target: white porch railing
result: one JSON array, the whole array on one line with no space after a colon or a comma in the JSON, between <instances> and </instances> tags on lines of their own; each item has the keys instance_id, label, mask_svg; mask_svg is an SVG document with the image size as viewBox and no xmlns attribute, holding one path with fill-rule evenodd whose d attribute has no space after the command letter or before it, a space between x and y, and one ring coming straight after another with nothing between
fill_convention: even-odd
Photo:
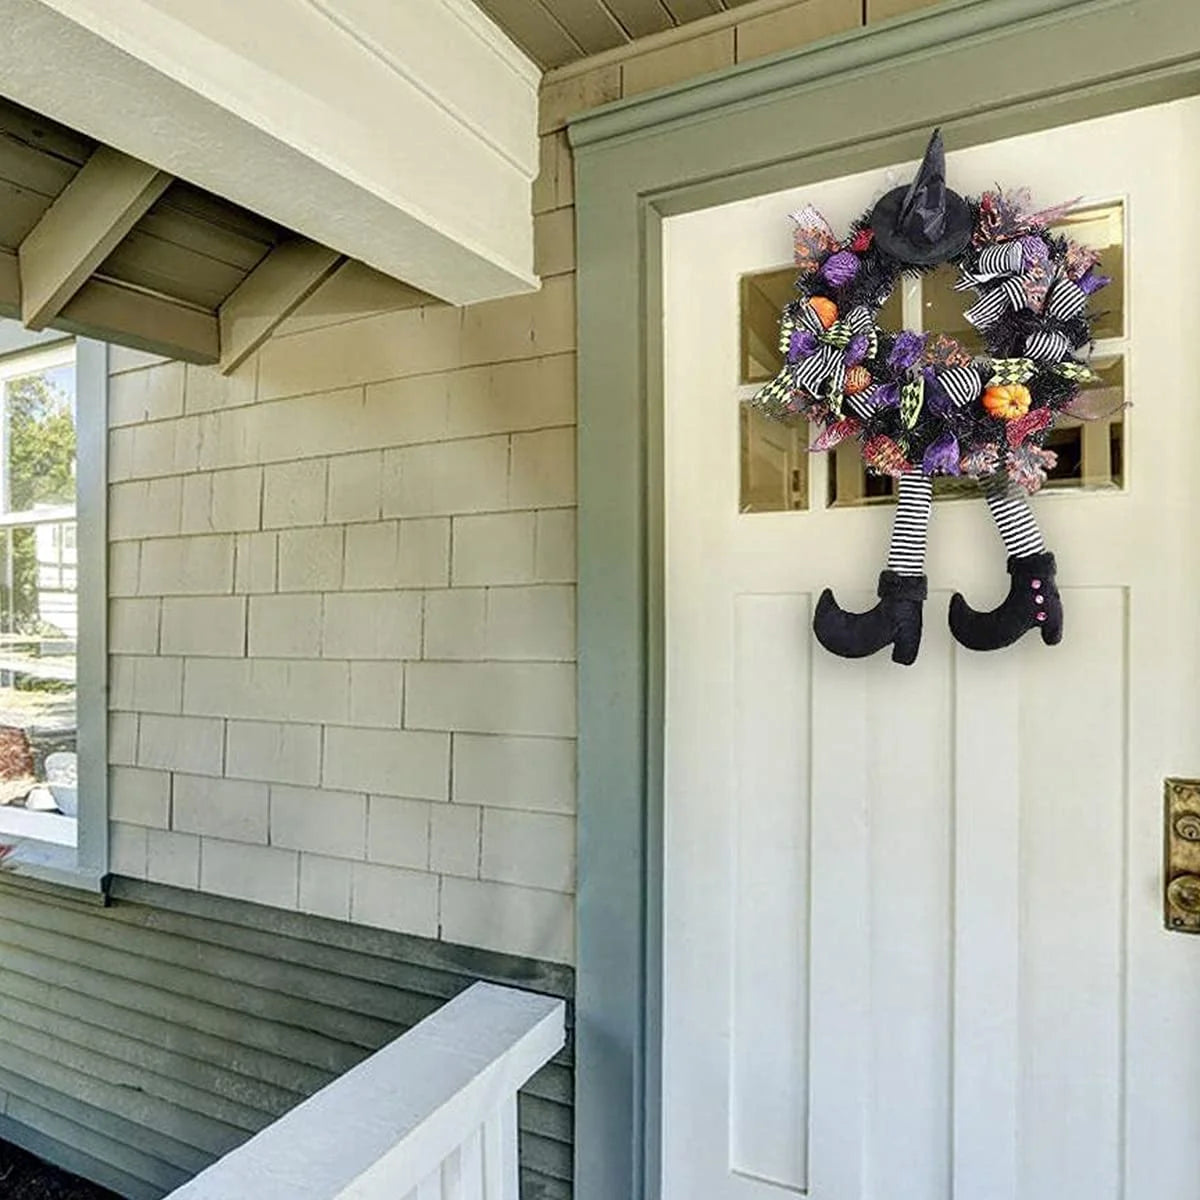
<instances>
[{"instance_id":1,"label":"white porch railing","mask_svg":"<svg viewBox=\"0 0 1200 1200\"><path fill-rule=\"evenodd\" d=\"M518 1200L517 1090L565 1044L565 1006L560 1000L478 982L407 1033L346 1073L170 1195L175 1200Z\"/></svg>"}]
</instances>

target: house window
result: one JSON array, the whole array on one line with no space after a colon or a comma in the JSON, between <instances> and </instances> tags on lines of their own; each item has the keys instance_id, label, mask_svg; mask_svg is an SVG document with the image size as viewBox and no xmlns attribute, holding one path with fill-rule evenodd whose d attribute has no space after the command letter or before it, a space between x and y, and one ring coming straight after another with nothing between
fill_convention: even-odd
<instances>
[{"instance_id":1,"label":"house window","mask_svg":"<svg viewBox=\"0 0 1200 1200\"><path fill-rule=\"evenodd\" d=\"M827 507L850 507L889 502L895 495L895 481L866 473L856 441L847 441L826 456L821 470L809 465L807 448L811 431L804 418L781 423L750 407L749 401L762 383L772 378L784 364L778 348L777 324L781 310L794 293L794 266L744 276L740 282L740 402L739 435L741 472L740 512L753 512L808 508L810 476L816 493ZM1091 322L1095 343L1091 364L1100 380L1088 386L1095 391L1095 411L1109 414L1090 421L1061 416L1045 444L1058 455L1057 466L1050 471L1046 487L1057 490L1109 490L1125 487L1126 413L1121 403L1128 399L1125 235L1125 213L1122 201L1085 206L1067 215L1055 230L1099 251L1101 272L1113 282L1098 296ZM904 279L879 312L881 328L937 331L955 338L971 353L984 353L984 341L963 317L964 294L954 290L958 272L944 264L922 276ZM934 481L936 500L978 494L974 481L940 477Z\"/></svg>"},{"instance_id":2,"label":"house window","mask_svg":"<svg viewBox=\"0 0 1200 1200\"><path fill-rule=\"evenodd\" d=\"M91 343L58 342L15 331L5 323L5 341L20 347L0 356L0 843L15 844L18 869L67 882L80 870L80 795L93 789L104 803L104 761L94 762L105 741L95 733L104 724L103 687L90 689L101 701L87 712L79 700L90 663L103 662L103 572L81 572L81 562L97 542L103 563L104 347ZM97 877L103 866L102 841L91 832L90 868ZM90 363L90 387L78 387L81 362ZM92 411L81 421L84 391ZM86 610L99 604L100 622Z\"/></svg>"}]
</instances>

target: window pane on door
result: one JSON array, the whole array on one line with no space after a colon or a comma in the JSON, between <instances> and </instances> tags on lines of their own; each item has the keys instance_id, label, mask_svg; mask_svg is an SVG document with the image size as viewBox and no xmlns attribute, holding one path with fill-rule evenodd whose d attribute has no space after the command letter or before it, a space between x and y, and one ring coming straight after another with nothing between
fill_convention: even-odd
<instances>
[{"instance_id":1,"label":"window pane on door","mask_svg":"<svg viewBox=\"0 0 1200 1200\"><path fill-rule=\"evenodd\" d=\"M1125 360L1123 354L1095 358L1090 365L1100 377L1099 381L1085 388L1087 402L1095 405L1094 411L1110 414L1088 421L1061 416L1045 445L1058 454L1058 464L1049 472L1047 486L1057 488L1104 489L1124 486L1126 410L1122 407L1126 400L1126 381Z\"/></svg>"},{"instance_id":2,"label":"window pane on door","mask_svg":"<svg viewBox=\"0 0 1200 1200\"><path fill-rule=\"evenodd\" d=\"M797 272L794 266L742 276L740 283L740 361L739 382L743 384L766 382L775 376L784 364L779 349L779 322L782 309L795 295L794 288Z\"/></svg>"},{"instance_id":3,"label":"window pane on door","mask_svg":"<svg viewBox=\"0 0 1200 1200\"><path fill-rule=\"evenodd\" d=\"M1124 203L1120 200L1105 204L1082 207L1068 214L1053 230L1096 252L1099 256L1097 271L1112 281L1096 294L1090 306L1093 337L1097 340L1125 338L1125 280L1126 272L1124 239L1125 219Z\"/></svg>"},{"instance_id":4,"label":"window pane on door","mask_svg":"<svg viewBox=\"0 0 1200 1200\"><path fill-rule=\"evenodd\" d=\"M739 409L740 444L740 513L797 510L808 508L808 422L802 418L786 423L774 419L744 400Z\"/></svg>"}]
</instances>

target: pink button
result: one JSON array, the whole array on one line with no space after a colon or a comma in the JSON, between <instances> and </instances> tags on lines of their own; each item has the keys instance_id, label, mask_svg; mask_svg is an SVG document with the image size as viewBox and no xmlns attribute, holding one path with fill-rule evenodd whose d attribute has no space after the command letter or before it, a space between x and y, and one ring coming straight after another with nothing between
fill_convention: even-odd
<instances>
[{"instance_id":1,"label":"pink button","mask_svg":"<svg viewBox=\"0 0 1200 1200\"><path fill-rule=\"evenodd\" d=\"M1047 618L1047 614L1043 612L1039 612L1037 615L1037 621L1045 621Z\"/></svg>"},{"instance_id":2,"label":"pink button","mask_svg":"<svg viewBox=\"0 0 1200 1200\"><path fill-rule=\"evenodd\" d=\"M1035 602L1039 604L1044 603L1044 596L1040 594L1035 597Z\"/></svg>"},{"instance_id":3,"label":"pink button","mask_svg":"<svg viewBox=\"0 0 1200 1200\"><path fill-rule=\"evenodd\" d=\"M1036 590L1041 588L1041 581L1037 579L1031 581L1031 587Z\"/></svg>"}]
</instances>

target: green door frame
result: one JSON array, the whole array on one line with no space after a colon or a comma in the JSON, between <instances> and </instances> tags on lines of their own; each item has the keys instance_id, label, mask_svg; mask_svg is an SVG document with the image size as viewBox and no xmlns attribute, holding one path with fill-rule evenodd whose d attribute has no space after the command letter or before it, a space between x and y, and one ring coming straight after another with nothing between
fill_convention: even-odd
<instances>
[{"instance_id":1,"label":"green door frame","mask_svg":"<svg viewBox=\"0 0 1200 1200\"><path fill-rule=\"evenodd\" d=\"M1200 21L1188 15L1194 0L956 0L888 23L585 114L570 123L576 166L579 405L579 861L576 1039L576 1200L656 1200L658 1189L662 908L663 557L661 327L661 230L664 217L920 156L929 128L940 123L954 148L1200 93Z\"/></svg>"}]
</instances>

